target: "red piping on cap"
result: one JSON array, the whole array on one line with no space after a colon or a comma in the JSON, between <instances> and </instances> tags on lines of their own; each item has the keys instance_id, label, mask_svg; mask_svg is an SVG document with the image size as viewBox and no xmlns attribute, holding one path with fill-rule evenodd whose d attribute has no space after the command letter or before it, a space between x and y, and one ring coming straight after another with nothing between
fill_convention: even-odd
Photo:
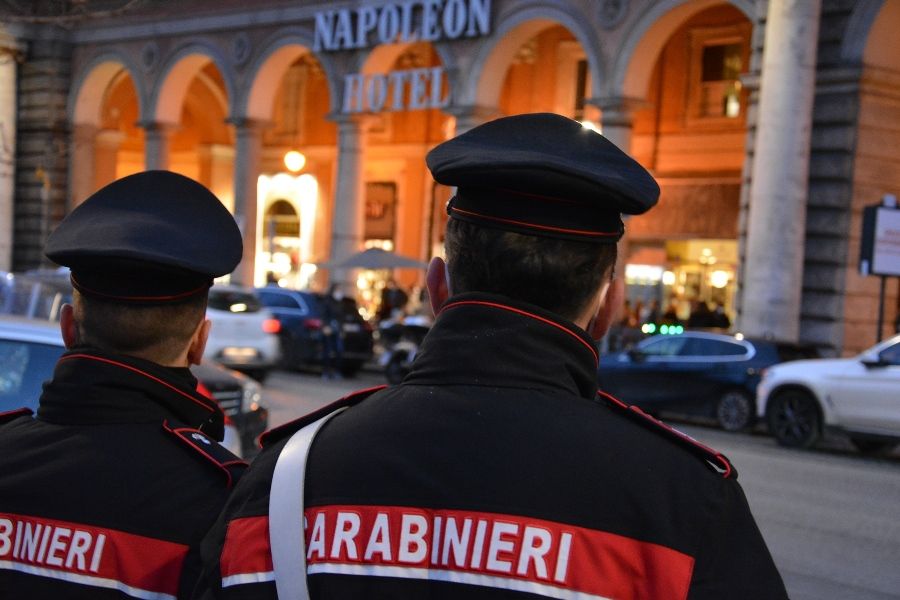
<instances>
[{"instance_id":1,"label":"red piping on cap","mask_svg":"<svg viewBox=\"0 0 900 600\"><path fill-rule=\"evenodd\" d=\"M89 295L110 299L124 301L133 301L137 302L146 301L176 301L196 295L209 288L211 284L205 284L193 290L179 294L162 296L120 296L103 293L87 287L77 281L74 274L70 274L70 278L74 287L80 291Z\"/></svg>"},{"instance_id":2,"label":"red piping on cap","mask_svg":"<svg viewBox=\"0 0 900 600\"><path fill-rule=\"evenodd\" d=\"M596 359L594 360L600 360L596 349L571 330L561 325L543 317L518 309L505 305L483 301L478 301L470 300L468 301L459 301L448 304L443 307L440 312L443 312L451 308L464 305L479 305L502 309L532 318L555 327L571 336L588 349Z\"/></svg>"},{"instance_id":3,"label":"red piping on cap","mask_svg":"<svg viewBox=\"0 0 900 600\"><path fill-rule=\"evenodd\" d=\"M514 220L490 216L466 210L451 206L450 210L481 219L516 225L541 230L552 231L562 233L595 237L612 237L621 235L621 231L611 232L598 232L554 227Z\"/></svg>"}]
</instances>

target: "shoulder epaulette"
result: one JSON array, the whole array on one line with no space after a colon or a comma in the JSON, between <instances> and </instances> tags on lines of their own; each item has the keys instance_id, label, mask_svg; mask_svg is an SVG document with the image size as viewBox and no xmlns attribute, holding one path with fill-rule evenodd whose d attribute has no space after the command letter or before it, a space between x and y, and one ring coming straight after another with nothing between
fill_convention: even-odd
<instances>
[{"instance_id":1,"label":"shoulder epaulette","mask_svg":"<svg viewBox=\"0 0 900 600\"><path fill-rule=\"evenodd\" d=\"M181 442L188 448L202 456L210 464L217 468L227 476L227 487L231 488L250 464L236 456L200 430L165 421L163 425L164 429Z\"/></svg>"},{"instance_id":2,"label":"shoulder epaulette","mask_svg":"<svg viewBox=\"0 0 900 600\"><path fill-rule=\"evenodd\" d=\"M31 409L22 407L24 408L15 409L15 410L0 412L0 424L4 424L22 416L31 415L34 413Z\"/></svg>"},{"instance_id":3,"label":"shoulder epaulette","mask_svg":"<svg viewBox=\"0 0 900 600\"><path fill-rule=\"evenodd\" d=\"M646 413L636 406L627 404L599 390L598 397L611 409L643 427L663 436L676 443L704 461L707 465L724 478L737 478L737 471L723 454L701 443L693 438Z\"/></svg>"},{"instance_id":4,"label":"shoulder epaulette","mask_svg":"<svg viewBox=\"0 0 900 600\"><path fill-rule=\"evenodd\" d=\"M293 434L306 425L315 421L339 409L356 405L375 393L386 388L386 384L356 391L349 394L323 407L294 420L269 430L261 435L259 441L261 447L266 447Z\"/></svg>"}]
</instances>

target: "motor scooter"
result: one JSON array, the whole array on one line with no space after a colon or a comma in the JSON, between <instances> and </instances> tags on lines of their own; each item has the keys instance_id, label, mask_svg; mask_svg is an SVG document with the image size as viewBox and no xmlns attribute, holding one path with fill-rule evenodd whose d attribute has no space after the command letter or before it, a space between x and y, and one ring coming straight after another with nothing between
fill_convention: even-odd
<instances>
[{"instance_id":1,"label":"motor scooter","mask_svg":"<svg viewBox=\"0 0 900 600\"><path fill-rule=\"evenodd\" d=\"M379 328L380 340L384 349L379 357L379 364L383 369L388 383L393 385L401 382L410 371L421 344L432 325L431 319L421 315L409 315L397 320L385 321Z\"/></svg>"}]
</instances>

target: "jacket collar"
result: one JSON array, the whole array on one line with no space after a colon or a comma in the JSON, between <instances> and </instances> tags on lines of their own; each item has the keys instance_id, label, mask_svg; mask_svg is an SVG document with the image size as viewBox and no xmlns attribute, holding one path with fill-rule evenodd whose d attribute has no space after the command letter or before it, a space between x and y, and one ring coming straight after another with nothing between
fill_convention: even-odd
<instances>
[{"instance_id":1,"label":"jacket collar","mask_svg":"<svg viewBox=\"0 0 900 600\"><path fill-rule=\"evenodd\" d=\"M410 375L403 383L422 384L443 383L538 389L564 389L587 399L596 396L598 356L595 344L583 329L555 314L533 305L496 295L477 293L467 293L452 297L443 305L433 328L423 343Z\"/></svg>"},{"instance_id":2,"label":"jacket collar","mask_svg":"<svg viewBox=\"0 0 900 600\"><path fill-rule=\"evenodd\" d=\"M57 363L52 380L44 385L37 417L52 422L70 424L99 424L152 422L173 419L189 427L201 429L215 439L221 439L224 425L224 416L217 403L197 391L197 381L187 368L169 368L138 358L104 352L95 348L80 347L66 352Z\"/></svg>"}]
</instances>

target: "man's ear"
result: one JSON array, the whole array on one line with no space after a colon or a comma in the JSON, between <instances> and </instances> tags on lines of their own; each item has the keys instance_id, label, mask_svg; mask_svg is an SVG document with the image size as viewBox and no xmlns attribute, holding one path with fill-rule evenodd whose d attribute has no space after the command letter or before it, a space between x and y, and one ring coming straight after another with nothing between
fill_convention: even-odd
<instances>
[{"instance_id":1,"label":"man's ear","mask_svg":"<svg viewBox=\"0 0 900 600\"><path fill-rule=\"evenodd\" d=\"M74 316L74 306L65 302L61 307L59 324L65 347L70 349L78 345L80 341L79 339L78 328Z\"/></svg>"},{"instance_id":2,"label":"man's ear","mask_svg":"<svg viewBox=\"0 0 900 600\"><path fill-rule=\"evenodd\" d=\"M447 268L443 259L439 257L434 257L431 261L428 268L426 278L426 285L429 293L429 297L433 312L435 316L439 313L440 309L450 295L447 276Z\"/></svg>"},{"instance_id":3,"label":"man's ear","mask_svg":"<svg viewBox=\"0 0 900 600\"><path fill-rule=\"evenodd\" d=\"M191 340L187 354L188 365L200 364L208 339L212 324L209 319L204 318L198 325Z\"/></svg>"},{"instance_id":4,"label":"man's ear","mask_svg":"<svg viewBox=\"0 0 900 600\"><path fill-rule=\"evenodd\" d=\"M608 288L604 299L602 299L597 313L588 332L594 340L599 340L605 335L611 326L623 302L625 294L625 288L623 279L618 278L612 280Z\"/></svg>"}]
</instances>

